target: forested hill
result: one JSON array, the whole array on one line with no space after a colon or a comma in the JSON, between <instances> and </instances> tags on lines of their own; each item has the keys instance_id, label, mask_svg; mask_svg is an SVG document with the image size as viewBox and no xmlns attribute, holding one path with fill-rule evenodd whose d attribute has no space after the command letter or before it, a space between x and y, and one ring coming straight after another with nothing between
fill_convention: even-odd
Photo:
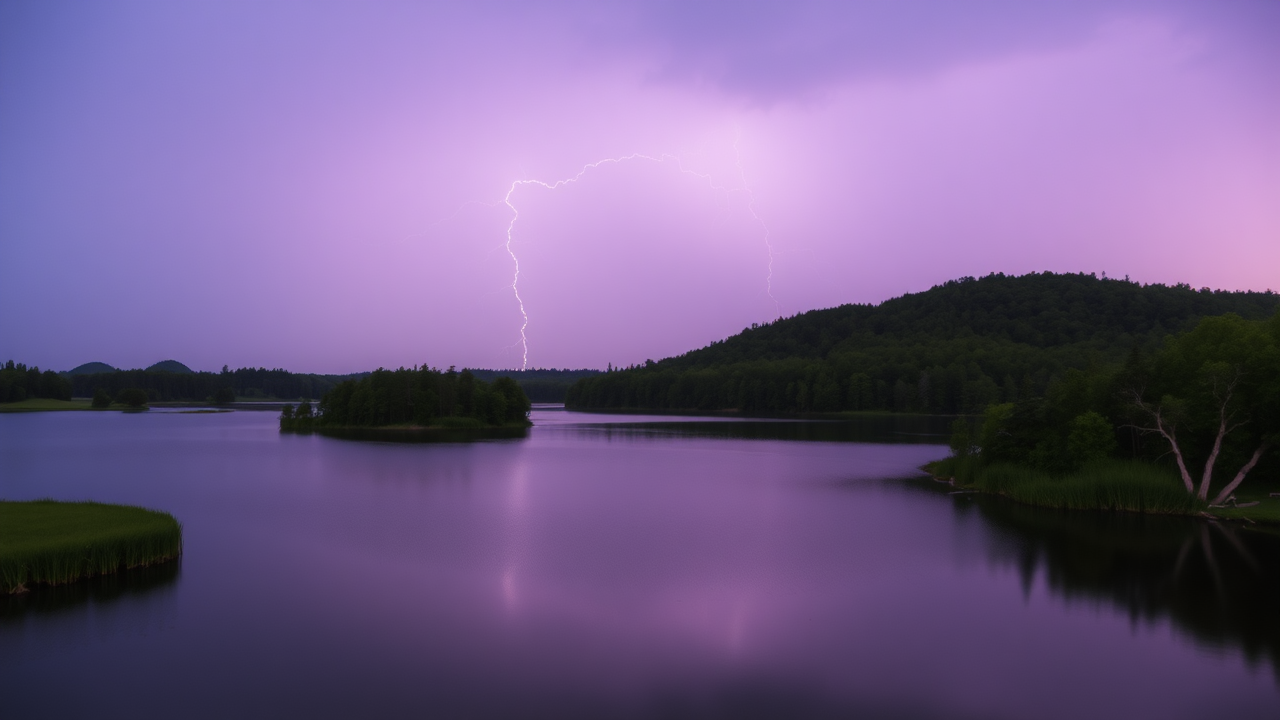
<instances>
[{"instance_id":1,"label":"forested hill","mask_svg":"<svg viewBox=\"0 0 1280 720\"><path fill-rule=\"evenodd\" d=\"M1043 273L1015 277L1000 274L951 281L924 292L906 295L875 305L848 305L809 312L763 325L681 356L580 380L566 397L569 407L722 410L775 413L881 410L953 413L979 410L987 404L1041 394L1052 379L1068 368L1121 360L1132 348L1155 349L1167 334L1189 329L1201 317L1232 312L1251 319L1268 317L1280 307L1280 296L1273 292L1230 292L1138 283L1089 275Z\"/></svg>"}]
</instances>

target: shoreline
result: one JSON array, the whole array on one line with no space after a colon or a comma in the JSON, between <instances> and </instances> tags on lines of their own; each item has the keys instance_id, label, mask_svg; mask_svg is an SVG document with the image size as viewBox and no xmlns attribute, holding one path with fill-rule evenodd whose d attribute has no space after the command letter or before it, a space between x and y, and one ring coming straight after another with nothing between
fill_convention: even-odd
<instances>
[{"instance_id":1,"label":"shoreline","mask_svg":"<svg viewBox=\"0 0 1280 720\"><path fill-rule=\"evenodd\" d=\"M1020 498L1007 492L987 490L974 484L961 484L954 475L944 475L936 472L941 461L933 461L918 468L936 482L949 485L956 489L955 493L974 494L1000 498L1021 505L1057 510L1079 512L1121 512L1153 516L1159 515L1207 519L1213 521L1230 521L1262 526L1270 530L1280 530L1280 493L1269 492L1266 488L1245 491L1239 505L1206 506L1187 511L1168 510L1162 511L1121 507L1102 507L1090 508L1035 502Z\"/></svg>"},{"instance_id":2,"label":"shoreline","mask_svg":"<svg viewBox=\"0 0 1280 720\"><path fill-rule=\"evenodd\" d=\"M0 501L0 594L21 594L36 586L69 584L91 577L113 574L122 570L159 564L179 559L182 553L182 525L168 513L134 506L91 502L66 502L43 499L26 501Z\"/></svg>"}]
</instances>

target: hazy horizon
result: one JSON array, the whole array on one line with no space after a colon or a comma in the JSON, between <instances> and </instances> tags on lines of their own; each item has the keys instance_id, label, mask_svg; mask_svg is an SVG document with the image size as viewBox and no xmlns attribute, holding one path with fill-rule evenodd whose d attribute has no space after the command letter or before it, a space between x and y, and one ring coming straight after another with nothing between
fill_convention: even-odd
<instances>
[{"instance_id":1,"label":"hazy horizon","mask_svg":"<svg viewBox=\"0 0 1280 720\"><path fill-rule=\"evenodd\" d=\"M65 371L90 360L134 368L172 357L199 371L244 366L337 374L425 362L438 367L519 368L526 360L520 332L526 313L528 367L602 368L681 354L774 318L846 303L875 303L961 276L1089 271L1143 282L1258 291L1280 287L1280 42L1280 6L1267 3L1122 2L1024 3L1001 1L957 4L828 3L468 4L293 2L215 4L15 2L0 7L0 253L7 271L0 287L0 357ZM506 233L520 267L517 302Z\"/></svg>"},{"instance_id":2,"label":"hazy horizon","mask_svg":"<svg viewBox=\"0 0 1280 720\"><path fill-rule=\"evenodd\" d=\"M410 362L381 363L368 368L336 372L324 370L298 370L293 368L273 366L269 367L259 364L250 363L242 366L227 366L233 370L244 368L255 369L282 369L290 371L326 375L343 375L368 372L378 368L392 369L398 367L431 366L443 369L450 367ZM159 360L143 363L134 367L118 365L101 360L87 360L66 368L42 368L64 372L76 369L83 365L99 362L110 365L118 370L142 370L165 361L177 361L196 372L218 372L226 364L207 367L195 367L175 357L166 357ZM548 367L531 365L526 370L533 371L605 371L608 367ZM519 368L494 368L474 366L456 366L459 370L466 369L490 371L519 370ZM1083 275L1090 275L1104 280L1129 281L1140 284L1128 278L1112 278L1103 274L1084 272ZM910 292L868 304L875 305L916 293ZM679 355L706 347L707 346L689 347L674 354ZM815 310L821 310L830 308L812 308L798 311L793 317ZM631 364L640 365L643 361L624 364L611 364L616 368L622 368ZM1227 291L1230 292L1274 292L1272 289L1260 290ZM724 336L731 337L749 328L744 328ZM1216 291L1224 291L1220 288L1194 288L1200 290L1208 289ZM673 356L664 356L645 359L660 360ZM918 292L926 292L937 285ZM963 280L966 278L954 278L951 280ZM0 362L4 362L7 358L0 358ZM783 320L789 318L777 318Z\"/></svg>"}]
</instances>

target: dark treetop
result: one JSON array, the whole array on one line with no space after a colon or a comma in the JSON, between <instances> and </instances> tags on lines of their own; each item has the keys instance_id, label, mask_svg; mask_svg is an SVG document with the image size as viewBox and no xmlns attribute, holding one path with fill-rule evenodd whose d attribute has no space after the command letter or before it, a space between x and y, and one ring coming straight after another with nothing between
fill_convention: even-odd
<instances>
[{"instance_id":1,"label":"dark treetop","mask_svg":"<svg viewBox=\"0 0 1280 720\"><path fill-rule=\"evenodd\" d=\"M317 414L313 416L310 403L303 403L295 410L286 406L281 418L281 430L295 430L397 426L484 426L527 425L530 402L516 382L509 377L500 377L489 383L476 379L469 371L455 372L453 368L446 371L424 367L411 369L378 370L359 380L345 380L328 392L320 400Z\"/></svg>"}]
</instances>

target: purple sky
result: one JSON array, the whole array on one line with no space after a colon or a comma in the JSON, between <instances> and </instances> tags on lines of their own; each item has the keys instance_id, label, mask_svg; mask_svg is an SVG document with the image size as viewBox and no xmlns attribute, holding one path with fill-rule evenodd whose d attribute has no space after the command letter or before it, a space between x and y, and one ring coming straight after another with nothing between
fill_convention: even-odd
<instances>
[{"instance_id":1,"label":"purple sky","mask_svg":"<svg viewBox=\"0 0 1280 720\"><path fill-rule=\"evenodd\" d=\"M588 163L640 153L641 157L587 169L577 182L551 189L517 184L509 199L519 212L510 247L519 259L530 367L601 367L673 355L739 331L751 323L848 302L875 302L949 279L992 272L1103 271L1144 281L1231 289L1280 289L1280 2L833 2L600 4L334 2L8 2L0 4L0 356L62 370L93 359L129 368L172 357L197 368L280 366L299 371L343 372L427 362L435 366L520 367L522 314L512 291L513 263L504 245L512 213L504 201L516 180L555 182L581 173Z\"/></svg>"}]
</instances>

